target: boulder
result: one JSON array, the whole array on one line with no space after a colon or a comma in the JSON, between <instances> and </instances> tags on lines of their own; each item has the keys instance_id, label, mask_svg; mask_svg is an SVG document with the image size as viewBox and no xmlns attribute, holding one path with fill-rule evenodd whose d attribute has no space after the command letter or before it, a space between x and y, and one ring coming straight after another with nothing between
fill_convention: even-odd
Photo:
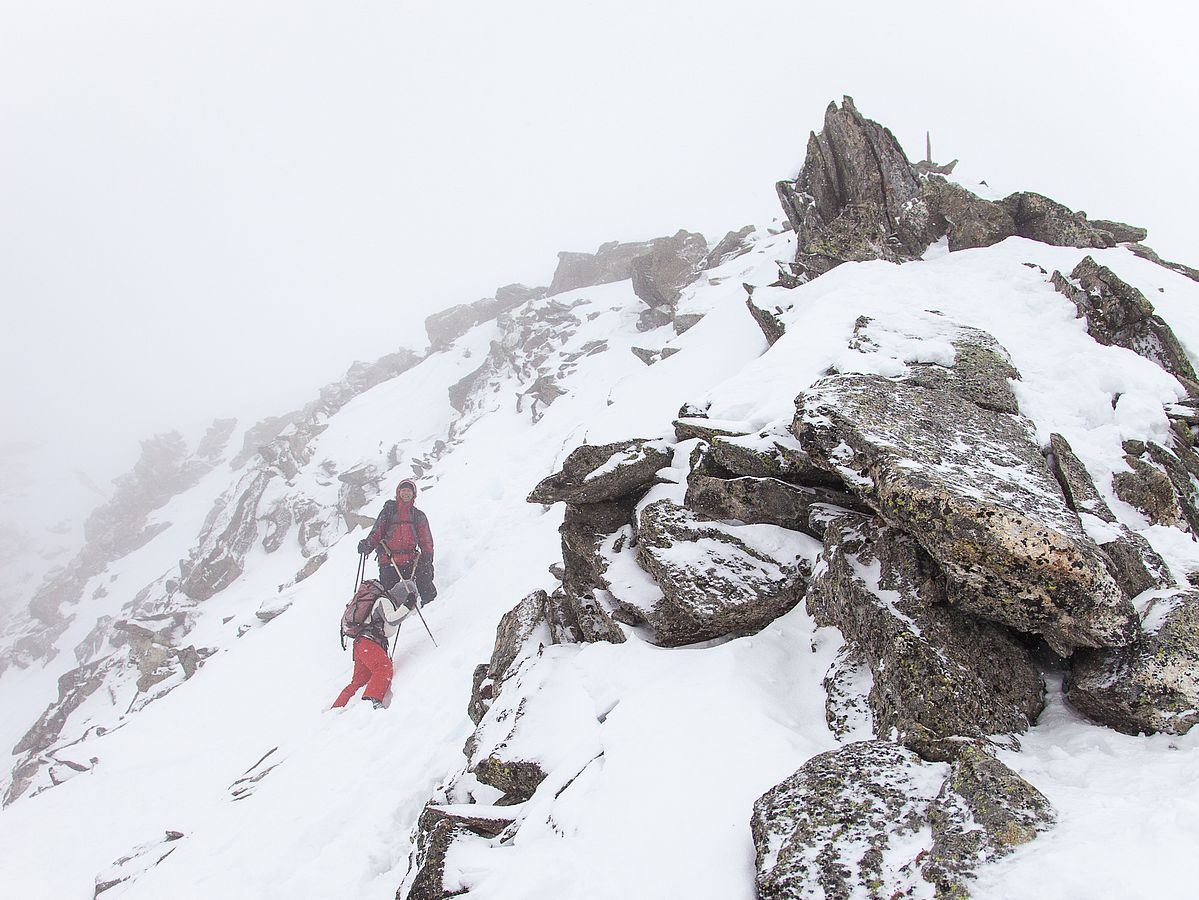
<instances>
[{"instance_id":1,"label":"boulder","mask_svg":"<svg viewBox=\"0 0 1199 900\"><path fill-rule=\"evenodd\" d=\"M1065 206L1042 195L1031 192L1017 192L999 201L1008 211L1014 220L1017 234L1022 237L1052 245L1083 248L1103 248L1115 246L1115 240L1110 233L1097 229L1080 213L1076 213Z\"/></svg>"},{"instance_id":2,"label":"boulder","mask_svg":"<svg viewBox=\"0 0 1199 900\"><path fill-rule=\"evenodd\" d=\"M651 503L641 511L638 532L638 563L652 576L664 595L647 616L661 645L676 646L732 634L745 634L757 631L793 607L803 594L809 567L802 554L811 539L765 525L737 527L702 521L686 508L664 499Z\"/></svg>"},{"instance_id":3,"label":"boulder","mask_svg":"<svg viewBox=\"0 0 1199 900\"><path fill-rule=\"evenodd\" d=\"M1056 289L1067 296L1076 306L1079 315L1086 320L1088 333L1101 344L1125 347L1155 362L1167 371L1186 382L1195 383L1196 374L1182 346L1168 325L1156 314L1153 306L1140 291L1123 281L1110 270L1087 255L1072 271L1068 280L1056 271L1052 279Z\"/></svg>"},{"instance_id":4,"label":"boulder","mask_svg":"<svg viewBox=\"0 0 1199 900\"><path fill-rule=\"evenodd\" d=\"M635 294L651 308L676 306L683 288L694 280L701 268L707 253L707 244L703 235L681 231L668 241L659 242L647 253L632 260L631 267L632 286Z\"/></svg>"},{"instance_id":5,"label":"boulder","mask_svg":"<svg viewBox=\"0 0 1199 900\"><path fill-rule=\"evenodd\" d=\"M542 480L529 495L528 502L547 504L563 501L574 504L600 503L631 495L646 489L654 483L657 471L671 464L674 455L664 441L634 440L601 445L582 445L571 452L564 461L562 470Z\"/></svg>"},{"instance_id":6,"label":"boulder","mask_svg":"<svg viewBox=\"0 0 1199 900\"><path fill-rule=\"evenodd\" d=\"M840 374L820 380L798 399L793 432L815 463L841 475L848 487L890 524L913 535L952 580L953 601L972 613L1026 632L1041 634L1062 656L1079 646L1125 646L1136 634L1136 612L1107 570L1101 553L1067 504L1037 445L1032 440L1032 424L1018 416L981 407L953 391L875 375Z\"/></svg>"},{"instance_id":7,"label":"boulder","mask_svg":"<svg viewBox=\"0 0 1199 900\"><path fill-rule=\"evenodd\" d=\"M950 252L990 246L1016 234L1016 223L1011 213L1005 206L981 198L962 186L935 175L922 181L922 199L931 213L930 231L908 240L915 250L921 242L930 243L942 234L947 235Z\"/></svg>"},{"instance_id":8,"label":"boulder","mask_svg":"<svg viewBox=\"0 0 1199 900\"><path fill-rule=\"evenodd\" d=\"M756 852L758 898L765 900L796 900L819 897L888 900L898 897L968 898L968 883L980 866L1004 856L1052 824L1055 816L1048 801L1033 787L978 748L965 746L953 764L927 763L897 745L882 740L850 744L812 758L792 776L755 802L751 825Z\"/></svg>"},{"instance_id":9,"label":"boulder","mask_svg":"<svg viewBox=\"0 0 1199 900\"><path fill-rule=\"evenodd\" d=\"M1073 666L1066 685L1066 697L1073 706L1092 719L1128 734L1147 733L1186 734L1199 720L1199 590L1176 591L1154 598L1147 609L1139 639L1129 647L1112 650L1080 650L1073 657Z\"/></svg>"},{"instance_id":10,"label":"boulder","mask_svg":"<svg viewBox=\"0 0 1199 900\"><path fill-rule=\"evenodd\" d=\"M1165 471L1150 463L1128 454L1125 458L1130 470L1113 474L1112 485L1117 497L1142 512L1151 524L1170 526L1178 524L1182 514L1172 481Z\"/></svg>"},{"instance_id":11,"label":"boulder","mask_svg":"<svg viewBox=\"0 0 1199 900\"><path fill-rule=\"evenodd\" d=\"M891 735L920 754L927 743L951 737L983 738L987 735L1025 731L1044 707L1044 684L1027 650L1003 627L976 618L948 605L944 577L916 541L873 517L846 512L829 521L825 530L823 557L806 595L807 608L819 625L837 627L856 651L852 655L868 664L872 677L868 698L876 733Z\"/></svg>"}]
</instances>

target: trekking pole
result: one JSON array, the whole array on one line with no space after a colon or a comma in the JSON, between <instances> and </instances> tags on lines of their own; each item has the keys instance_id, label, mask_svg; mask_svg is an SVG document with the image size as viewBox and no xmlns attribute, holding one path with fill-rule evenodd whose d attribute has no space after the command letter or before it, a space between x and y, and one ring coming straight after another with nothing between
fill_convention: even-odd
<instances>
[{"instance_id":1,"label":"trekking pole","mask_svg":"<svg viewBox=\"0 0 1199 900\"><path fill-rule=\"evenodd\" d=\"M359 561L356 570L356 576L354 593L356 593L361 584L365 574L365 569L367 554L363 553L359 553Z\"/></svg>"},{"instance_id":2,"label":"trekking pole","mask_svg":"<svg viewBox=\"0 0 1199 900\"><path fill-rule=\"evenodd\" d=\"M415 609L436 649L438 645L425 619L421 610L422 603L418 589ZM403 574L396 563L393 556L388 552L388 559L400 580L410 580L403 577ZM418 547L417 554L417 560L421 554ZM414 560L413 568L414 575L416 562Z\"/></svg>"}]
</instances>

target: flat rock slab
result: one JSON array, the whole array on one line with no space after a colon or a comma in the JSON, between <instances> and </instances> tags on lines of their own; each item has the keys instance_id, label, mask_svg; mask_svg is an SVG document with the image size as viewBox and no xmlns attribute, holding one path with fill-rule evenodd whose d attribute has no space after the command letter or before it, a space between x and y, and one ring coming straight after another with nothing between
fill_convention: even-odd
<instances>
[{"instance_id":1,"label":"flat rock slab","mask_svg":"<svg viewBox=\"0 0 1199 900\"><path fill-rule=\"evenodd\" d=\"M1136 637L1136 611L1106 569L1101 554L1067 504L1034 439L1031 424L1021 417L982 407L950 389L882 376L847 374L824 378L797 399L798 410L792 428L801 445L816 463L841 475L847 486L891 524L913 535L955 583L955 601L971 612L1023 631L1041 634L1059 654L1068 655L1074 647L1125 646Z\"/></svg>"},{"instance_id":2,"label":"flat rock slab","mask_svg":"<svg viewBox=\"0 0 1199 900\"><path fill-rule=\"evenodd\" d=\"M1033 787L979 749L967 744L953 764L927 763L898 745L883 741L853 743L810 759L800 770L756 801L751 823L756 852L758 898L764 900L825 900L829 898L868 898L874 900L915 897L967 898L967 885L978 866L1003 856L1053 823L1053 812L1047 800Z\"/></svg>"},{"instance_id":3,"label":"flat rock slab","mask_svg":"<svg viewBox=\"0 0 1199 900\"><path fill-rule=\"evenodd\" d=\"M1146 733L1186 734L1199 720L1199 591L1173 591L1155 599L1146 610L1144 635L1130 647L1113 650L1085 650L1075 654L1072 673L1067 682L1066 696L1072 705L1094 720L1129 734Z\"/></svg>"},{"instance_id":4,"label":"flat rock slab","mask_svg":"<svg viewBox=\"0 0 1199 900\"><path fill-rule=\"evenodd\" d=\"M664 441L633 440L601 445L582 445L571 452L564 462L562 470L542 480L528 497L528 502L548 504L563 501L574 504L591 504L613 500L643 491L653 484L658 470L671 464L674 455Z\"/></svg>"},{"instance_id":5,"label":"flat rock slab","mask_svg":"<svg viewBox=\"0 0 1199 900\"><path fill-rule=\"evenodd\" d=\"M666 499L647 505L640 514L638 534L638 563L655 581L663 594L646 616L662 645L676 646L733 634L753 633L793 607L803 594L809 569L804 553L814 554L815 543L811 538L770 525L732 526L700 519L691 511Z\"/></svg>"}]
</instances>

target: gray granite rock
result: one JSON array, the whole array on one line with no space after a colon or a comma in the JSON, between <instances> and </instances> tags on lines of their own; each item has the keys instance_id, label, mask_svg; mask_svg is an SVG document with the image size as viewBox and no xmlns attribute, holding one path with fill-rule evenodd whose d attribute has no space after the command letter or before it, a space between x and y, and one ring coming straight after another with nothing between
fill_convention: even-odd
<instances>
[{"instance_id":1,"label":"gray granite rock","mask_svg":"<svg viewBox=\"0 0 1199 900\"><path fill-rule=\"evenodd\" d=\"M1052 824L1055 814L1043 796L1008 768L976 748L964 748L952 765L927 763L897 745L882 741L853 743L812 758L792 776L755 802L751 826L756 851L757 889L760 900L816 900L820 898L859 898L886 900L902 897L968 898L970 881L980 866L1004 856Z\"/></svg>"},{"instance_id":2,"label":"gray granite rock","mask_svg":"<svg viewBox=\"0 0 1199 900\"><path fill-rule=\"evenodd\" d=\"M751 633L758 630L794 606L803 594L808 566L799 558L776 558L747 544L750 533L731 526L699 520L691 511L668 500L658 500L641 510L638 532L638 561L662 589L663 596L647 617L660 643L667 646L688 644L725 635Z\"/></svg>"},{"instance_id":3,"label":"gray granite rock","mask_svg":"<svg viewBox=\"0 0 1199 900\"><path fill-rule=\"evenodd\" d=\"M1146 733L1186 734L1199 720L1199 590L1172 591L1155 599L1146 611L1143 634L1132 646L1113 650L1080 650L1073 657L1073 666L1066 685L1066 696L1072 705L1094 720L1129 734Z\"/></svg>"},{"instance_id":4,"label":"gray granite rock","mask_svg":"<svg viewBox=\"0 0 1199 900\"><path fill-rule=\"evenodd\" d=\"M999 202L1005 206L1015 222L1016 234L1022 237L1053 245L1083 248L1103 248L1115 246L1115 240L1111 234L1094 227L1083 214L1074 212L1067 207L1042 195L1031 192L1017 192Z\"/></svg>"},{"instance_id":5,"label":"gray granite rock","mask_svg":"<svg viewBox=\"0 0 1199 900\"><path fill-rule=\"evenodd\" d=\"M1064 656L1078 646L1125 646L1136 637L1136 615L1126 596L1108 573L1101 552L1083 530L1076 514L1069 508L1032 435L1031 425L1021 417L984 408L950 390L874 375L836 375L820 380L798 399L793 432L815 463L840 474L849 488L891 524L915 536L953 582L953 600L970 612L1026 632L1039 633Z\"/></svg>"},{"instance_id":6,"label":"gray granite rock","mask_svg":"<svg viewBox=\"0 0 1199 900\"><path fill-rule=\"evenodd\" d=\"M1174 582L1164 561L1142 536L1131 531L1118 521L1100 494L1089 474L1064 437L1056 433L1051 435L1050 444L1051 451L1050 462L1069 506L1079 514L1094 516L1114 531L1116 536L1099 544L1107 557L1109 570L1124 592L1131 598L1147 590L1173 586Z\"/></svg>"},{"instance_id":7,"label":"gray granite rock","mask_svg":"<svg viewBox=\"0 0 1199 900\"><path fill-rule=\"evenodd\" d=\"M1056 271L1053 276L1054 286L1074 303L1080 315L1086 319L1088 333L1101 344L1125 347L1155 362L1176 377L1192 383L1196 382L1196 374L1182 346L1168 325L1156 314L1153 306L1140 291L1125 282L1108 269L1087 255L1072 271L1068 280Z\"/></svg>"}]
</instances>

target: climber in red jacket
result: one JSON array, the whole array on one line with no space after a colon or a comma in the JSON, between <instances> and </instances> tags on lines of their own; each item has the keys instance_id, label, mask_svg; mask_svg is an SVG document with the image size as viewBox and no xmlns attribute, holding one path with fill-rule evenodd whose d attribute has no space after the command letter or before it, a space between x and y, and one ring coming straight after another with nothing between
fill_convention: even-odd
<instances>
[{"instance_id":1,"label":"climber in red jacket","mask_svg":"<svg viewBox=\"0 0 1199 900\"><path fill-rule=\"evenodd\" d=\"M387 502L367 537L359 541L358 550L361 555L375 550L380 569L380 579L388 590L403 579L410 578L416 582L423 606L432 602L438 593L434 583L434 546L427 516L413 504L418 489L413 481L405 479L397 486L395 499Z\"/></svg>"}]
</instances>

